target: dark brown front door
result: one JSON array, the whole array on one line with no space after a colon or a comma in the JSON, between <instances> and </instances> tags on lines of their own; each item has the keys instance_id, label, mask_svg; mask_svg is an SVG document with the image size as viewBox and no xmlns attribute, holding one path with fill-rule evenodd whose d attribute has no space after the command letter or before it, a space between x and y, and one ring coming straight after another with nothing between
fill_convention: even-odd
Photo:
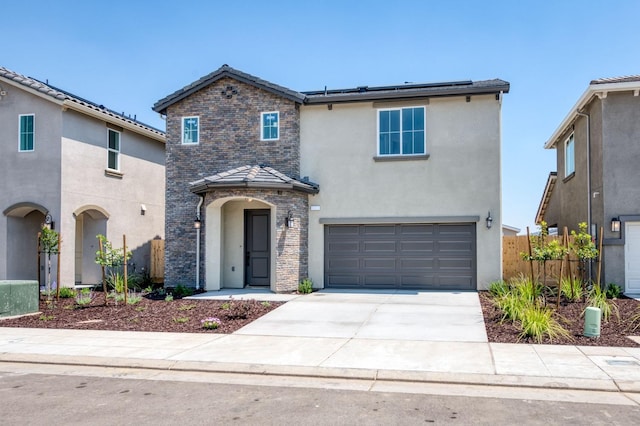
<instances>
[{"instance_id":1,"label":"dark brown front door","mask_svg":"<svg viewBox=\"0 0 640 426\"><path fill-rule=\"evenodd\" d=\"M266 209L258 210L245 210L245 245L246 249L245 258L245 285L270 286L270 237L269 233L270 223L270 211Z\"/></svg>"}]
</instances>

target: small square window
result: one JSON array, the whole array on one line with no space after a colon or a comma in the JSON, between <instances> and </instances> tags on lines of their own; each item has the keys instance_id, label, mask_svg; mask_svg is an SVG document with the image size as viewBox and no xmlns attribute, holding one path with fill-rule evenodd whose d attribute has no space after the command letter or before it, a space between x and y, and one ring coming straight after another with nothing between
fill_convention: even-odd
<instances>
[{"instance_id":1,"label":"small square window","mask_svg":"<svg viewBox=\"0 0 640 426\"><path fill-rule=\"evenodd\" d=\"M263 112L261 115L261 140L275 140L279 139L279 112L275 111L276 112Z\"/></svg>"},{"instance_id":2,"label":"small square window","mask_svg":"<svg viewBox=\"0 0 640 426\"><path fill-rule=\"evenodd\" d=\"M109 169L118 171L119 169L120 139L121 134L117 131L108 128L108 163L107 168Z\"/></svg>"},{"instance_id":3,"label":"small square window","mask_svg":"<svg viewBox=\"0 0 640 426\"><path fill-rule=\"evenodd\" d=\"M182 117L182 144L199 144L199 117Z\"/></svg>"},{"instance_id":4,"label":"small square window","mask_svg":"<svg viewBox=\"0 0 640 426\"><path fill-rule=\"evenodd\" d=\"M35 118L33 114L26 114L24 115L19 115L19 151L23 152L34 151Z\"/></svg>"}]
</instances>

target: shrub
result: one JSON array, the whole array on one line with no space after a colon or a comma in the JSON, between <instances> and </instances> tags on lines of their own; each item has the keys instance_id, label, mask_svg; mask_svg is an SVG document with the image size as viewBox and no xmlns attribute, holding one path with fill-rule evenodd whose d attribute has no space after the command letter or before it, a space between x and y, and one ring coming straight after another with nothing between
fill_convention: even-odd
<instances>
[{"instance_id":1,"label":"shrub","mask_svg":"<svg viewBox=\"0 0 640 426\"><path fill-rule=\"evenodd\" d=\"M251 301L243 300L238 301L234 300L230 297L230 301L222 304L222 309L226 310L225 314L226 318L230 320L237 319L246 319L250 310L253 305L257 303L255 300Z\"/></svg>"},{"instance_id":2,"label":"shrub","mask_svg":"<svg viewBox=\"0 0 640 426\"><path fill-rule=\"evenodd\" d=\"M59 290L59 296L62 298L74 298L76 295L76 291L74 288L66 287L61 287Z\"/></svg>"},{"instance_id":3,"label":"shrub","mask_svg":"<svg viewBox=\"0 0 640 426\"><path fill-rule=\"evenodd\" d=\"M93 292L89 289L83 289L76 297L76 304L80 306L85 306L91 304L92 300L93 300L94 296ZM83 290L89 290L89 292L88 293Z\"/></svg>"},{"instance_id":4,"label":"shrub","mask_svg":"<svg viewBox=\"0 0 640 426\"><path fill-rule=\"evenodd\" d=\"M524 310L530 305L530 302L520 297L517 293L509 292L502 296L495 299L494 302L497 307L502 311L502 316L501 321L509 320L514 322L516 321L520 321L523 315Z\"/></svg>"},{"instance_id":5,"label":"shrub","mask_svg":"<svg viewBox=\"0 0 640 426\"><path fill-rule=\"evenodd\" d=\"M173 320L175 323L182 324L186 323L189 321L189 317L174 317Z\"/></svg>"},{"instance_id":6,"label":"shrub","mask_svg":"<svg viewBox=\"0 0 640 426\"><path fill-rule=\"evenodd\" d=\"M298 292L304 294L308 294L312 292L313 290L313 284L311 279L309 278L304 278L299 284L298 288Z\"/></svg>"},{"instance_id":7,"label":"shrub","mask_svg":"<svg viewBox=\"0 0 640 426\"><path fill-rule=\"evenodd\" d=\"M134 292L130 292L127 299L127 304L132 305L134 305L138 303L142 300L142 295L133 291Z\"/></svg>"},{"instance_id":8,"label":"shrub","mask_svg":"<svg viewBox=\"0 0 640 426\"><path fill-rule=\"evenodd\" d=\"M192 288L179 284L174 289L172 293L174 297L179 299L185 297L187 297L193 295L194 291Z\"/></svg>"},{"instance_id":9,"label":"shrub","mask_svg":"<svg viewBox=\"0 0 640 426\"><path fill-rule=\"evenodd\" d=\"M519 338L530 337L537 343L542 343L544 336L548 337L550 341L562 337L572 339L571 335L558 321L553 318L553 310L548 308L533 305L526 308L522 313L521 323L522 331Z\"/></svg>"},{"instance_id":10,"label":"shrub","mask_svg":"<svg viewBox=\"0 0 640 426\"><path fill-rule=\"evenodd\" d=\"M170 302L174 300L173 295L171 294L167 294L164 299L166 302Z\"/></svg>"},{"instance_id":11,"label":"shrub","mask_svg":"<svg viewBox=\"0 0 640 426\"><path fill-rule=\"evenodd\" d=\"M508 283L503 280L499 280L499 281L490 282L488 290L491 295L495 297L499 297L503 296L510 291L510 287Z\"/></svg>"},{"instance_id":12,"label":"shrub","mask_svg":"<svg viewBox=\"0 0 640 426\"><path fill-rule=\"evenodd\" d=\"M609 320L612 313L619 319L619 313L617 305L612 301L607 300L606 294L599 285L594 285L592 289L589 291L587 299L587 306L600 308L602 316L602 318L605 322Z\"/></svg>"},{"instance_id":13,"label":"shrub","mask_svg":"<svg viewBox=\"0 0 640 426\"><path fill-rule=\"evenodd\" d=\"M201 319L201 324L203 328L208 329L217 329L221 324L221 320L215 317L210 317L202 320Z\"/></svg>"},{"instance_id":14,"label":"shrub","mask_svg":"<svg viewBox=\"0 0 640 426\"><path fill-rule=\"evenodd\" d=\"M622 293L622 288L618 285L613 283L609 283L607 286L606 293L606 297L609 299L615 299L619 298Z\"/></svg>"}]
</instances>

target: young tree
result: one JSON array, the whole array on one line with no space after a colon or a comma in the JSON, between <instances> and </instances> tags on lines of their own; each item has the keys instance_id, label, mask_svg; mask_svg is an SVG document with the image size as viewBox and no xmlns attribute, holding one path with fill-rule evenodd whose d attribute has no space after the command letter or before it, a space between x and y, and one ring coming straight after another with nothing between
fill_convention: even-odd
<instances>
[{"instance_id":1,"label":"young tree","mask_svg":"<svg viewBox=\"0 0 640 426\"><path fill-rule=\"evenodd\" d=\"M47 273L46 288L47 297L50 297L52 292L51 283L51 254L59 254L59 244L60 240L59 233L52 229L46 226L43 226L40 233L40 243L42 250L47 255ZM57 283L58 287L59 283Z\"/></svg>"}]
</instances>

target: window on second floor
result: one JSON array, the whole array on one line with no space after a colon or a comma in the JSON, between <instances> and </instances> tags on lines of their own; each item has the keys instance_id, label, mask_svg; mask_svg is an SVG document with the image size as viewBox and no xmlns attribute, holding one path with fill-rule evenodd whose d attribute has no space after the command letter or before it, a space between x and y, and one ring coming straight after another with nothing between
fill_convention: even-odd
<instances>
[{"instance_id":1,"label":"window on second floor","mask_svg":"<svg viewBox=\"0 0 640 426\"><path fill-rule=\"evenodd\" d=\"M265 112L261 113L261 140L275 140L279 139L279 112L275 111L276 112Z\"/></svg>"},{"instance_id":2,"label":"window on second floor","mask_svg":"<svg viewBox=\"0 0 640 426\"><path fill-rule=\"evenodd\" d=\"M34 140L35 118L34 114L25 114L23 115L19 115L19 151L23 152L32 151L34 150Z\"/></svg>"},{"instance_id":3,"label":"window on second floor","mask_svg":"<svg viewBox=\"0 0 640 426\"><path fill-rule=\"evenodd\" d=\"M182 117L182 144L199 144L199 117L195 116L190 117Z\"/></svg>"},{"instance_id":4,"label":"window on second floor","mask_svg":"<svg viewBox=\"0 0 640 426\"><path fill-rule=\"evenodd\" d=\"M412 108L384 109L378 111L378 155L420 155L426 153L425 132L425 107L414 107Z\"/></svg>"},{"instance_id":5,"label":"window on second floor","mask_svg":"<svg viewBox=\"0 0 640 426\"><path fill-rule=\"evenodd\" d=\"M120 169L119 165L120 145L120 132L108 128L108 162L107 169L114 170L118 171Z\"/></svg>"},{"instance_id":6,"label":"window on second floor","mask_svg":"<svg viewBox=\"0 0 640 426\"><path fill-rule=\"evenodd\" d=\"M565 142L564 148L565 170L565 177L569 176L575 172L575 148L574 135L573 132Z\"/></svg>"}]
</instances>

